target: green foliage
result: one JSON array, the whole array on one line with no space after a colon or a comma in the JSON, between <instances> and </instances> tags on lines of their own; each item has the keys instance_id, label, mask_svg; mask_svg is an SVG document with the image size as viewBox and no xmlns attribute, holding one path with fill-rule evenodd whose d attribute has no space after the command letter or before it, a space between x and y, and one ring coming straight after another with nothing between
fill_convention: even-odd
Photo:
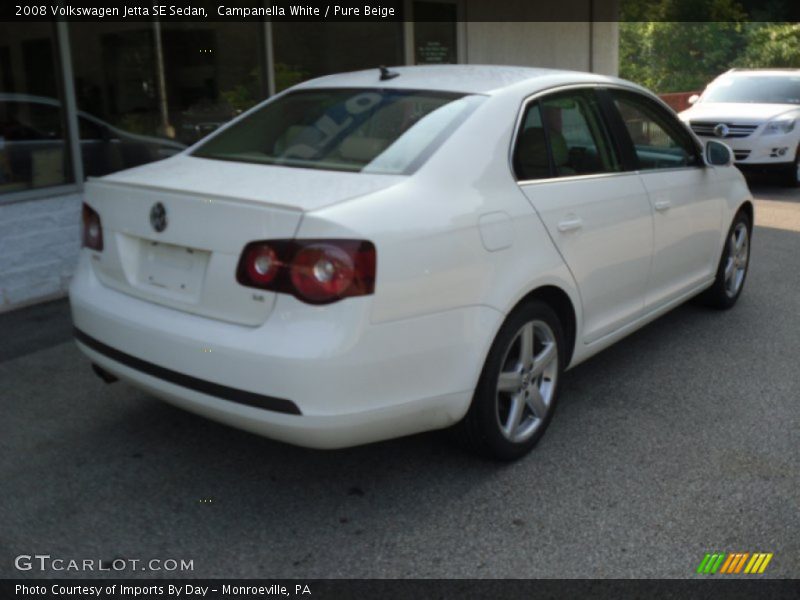
<instances>
[{"instance_id":1,"label":"green foliage","mask_svg":"<svg viewBox=\"0 0 800 600\"><path fill-rule=\"evenodd\" d=\"M800 68L800 23L753 23L747 27L747 46L737 63L737 66L748 67L781 67Z\"/></svg>"},{"instance_id":2,"label":"green foliage","mask_svg":"<svg viewBox=\"0 0 800 600\"><path fill-rule=\"evenodd\" d=\"M274 67L275 71L275 85L276 91L281 91L298 83L309 77L309 73L298 67L281 63L275 63Z\"/></svg>"},{"instance_id":3,"label":"green foliage","mask_svg":"<svg viewBox=\"0 0 800 600\"><path fill-rule=\"evenodd\" d=\"M727 69L745 47L745 37L742 24L735 22L687 22L659 21L657 22L620 23L620 75L659 92L684 91L700 89L714 76Z\"/></svg>"},{"instance_id":4,"label":"green foliage","mask_svg":"<svg viewBox=\"0 0 800 600\"><path fill-rule=\"evenodd\" d=\"M639 0L622 0L620 8L620 76L641 84L660 93L700 90L711 80L732 67L800 67L800 23L746 23L748 15L737 0L711 0L704 2L693 0L658 0L654 2Z\"/></svg>"},{"instance_id":5,"label":"green foliage","mask_svg":"<svg viewBox=\"0 0 800 600\"><path fill-rule=\"evenodd\" d=\"M222 91L220 94L223 99L234 112L235 115L248 109L261 99L261 82L260 71L257 66L249 72L245 81L238 84L231 90Z\"/></svg>"}]
</instances>

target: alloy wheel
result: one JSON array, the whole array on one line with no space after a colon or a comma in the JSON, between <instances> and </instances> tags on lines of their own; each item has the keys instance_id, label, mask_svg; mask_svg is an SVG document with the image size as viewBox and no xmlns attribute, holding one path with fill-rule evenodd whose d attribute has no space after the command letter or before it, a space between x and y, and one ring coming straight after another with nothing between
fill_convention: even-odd
<instances>
[{"instance_id":1,"label":"alloy wheel","mask_svg":"<svg viewBox=\"0 0 800 600\"><path fill-rule=\"evenodd\" d=\"M530 439L543 423L552 403L558 376L558 350L555 333L544 321L536 320L525 323L514 337L505 354L496 388L496 417L502 436L514 443L520 443Z\"/></svg>"},{"instance_id":2,"label":"alloy wheel","mask_svg":"<svg viewBox=\"0 0 800 600\"><path fill-rule=\"evenodd\" d=\"M731 234L728 241L728 253L727 260L724 272L725 290L727 295L732 298L738 294L742 286L747 268L749 256L749 234L748 229L745 223L739 222L734 229Z\"/></svg>"}]
</instances>

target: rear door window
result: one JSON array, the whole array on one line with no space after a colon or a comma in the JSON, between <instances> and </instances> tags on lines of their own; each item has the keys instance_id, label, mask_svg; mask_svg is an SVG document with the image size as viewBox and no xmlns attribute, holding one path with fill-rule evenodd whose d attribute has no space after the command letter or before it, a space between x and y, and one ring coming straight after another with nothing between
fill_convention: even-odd
<instances>
[{"instance_id":1,"label":"rear door window","mask_svg":"<svg viewBox=\"0 0 800 600\"><path fill-rule=\"evenodd\" d=\"M602 117L598 101L593 90L572 90L548 96L529 105L523 117L514 154L514 168L518 179L525 180L618 172L622 170L621 162Z\"/></svg>"}]
</instances>

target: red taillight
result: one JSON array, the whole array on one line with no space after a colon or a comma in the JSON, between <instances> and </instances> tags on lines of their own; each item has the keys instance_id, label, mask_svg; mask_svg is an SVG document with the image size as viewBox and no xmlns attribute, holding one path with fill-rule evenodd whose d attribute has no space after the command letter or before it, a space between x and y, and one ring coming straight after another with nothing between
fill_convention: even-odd
<instances>
[{"instance_id":1,"label":"red taillight","mask_svg":"<svg viewBox=\"0 0 800 600\"><path fill-rule=\"evenodd\" d=\"M291 265L291 280L294 287L302 298L312 301L322 301L332 298L340 298L352 284L355 277L355 269L353 257L339 247L326 244L315 244L300 249L295 256Z\"/></svg>"},{"instance_id":2,"label":"red taillight","mask_svg":"<svg viewBox=\"0 0 800 600\"><path fill-rule=\"evenodd\" d=\"M312 304L326 304L348 297L372 294L374 290L376 263L375 247L371 242L359 240L332 239L328 240L276 240L250 243L246 246L240 259L237 271L237 281L244 286L291 294L303 301Z\"/></svg>"},{"instance_id":3,"label":"red taillight","mask_svg":"<svg viewBox=\"0 0 800 600\"><path fill-rule=\"evenodd\" d=\"M278 260L275 252L270 246L263 244L252 246L245 257L245 266L249 280L261 286L268 284L274 279L278 272L279 268Z\"/></svg>"},{"instance_id":4,"label":"red taillight","mask_svg":"<svg viewBox=\"0 0 800 600\"><path fill-rule=\"evenodd\" d=\"M98 251L103 251L103 237L101 221L98 213L86 204L82 204L82 246Z\"/></svg>"}]
</instances>

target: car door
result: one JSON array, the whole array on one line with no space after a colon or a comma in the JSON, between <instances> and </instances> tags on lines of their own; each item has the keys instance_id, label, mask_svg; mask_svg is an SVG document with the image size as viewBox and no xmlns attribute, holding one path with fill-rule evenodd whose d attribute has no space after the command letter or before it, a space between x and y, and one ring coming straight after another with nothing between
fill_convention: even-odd
<instances>
[{"instance_id":1,"label":"car door","mask_svg":"<svg viewBox=\"0 0 800 600\"><path fill-rule=\"evenodd\" d=\"M620 155L601 113L597 95L593 88L572 88L531 99L524 108L514 148L513 165L521 189L539 215L577 283L583 307L583 342L590 343L633 321L642 314L653 249L653 214L642 179L633 171L624 172Z\"/></svg>"},{"instance_id":2,"label":"car door","mask_svg":"<svg viewBox=\"0 0 800 600\"><path fill-rule=\"evenodd\" d=\"M676 116L653 99L634 91L609 88L609 92L623 125L620 129L623 140L632 156L648 194L654 213L654 259L645 305L646 309L654 309L688 293L713 277L717 264L723 204L723 198L714 170L706 167L702 158L702 150Z\"/></svg>"}]
</instances>

